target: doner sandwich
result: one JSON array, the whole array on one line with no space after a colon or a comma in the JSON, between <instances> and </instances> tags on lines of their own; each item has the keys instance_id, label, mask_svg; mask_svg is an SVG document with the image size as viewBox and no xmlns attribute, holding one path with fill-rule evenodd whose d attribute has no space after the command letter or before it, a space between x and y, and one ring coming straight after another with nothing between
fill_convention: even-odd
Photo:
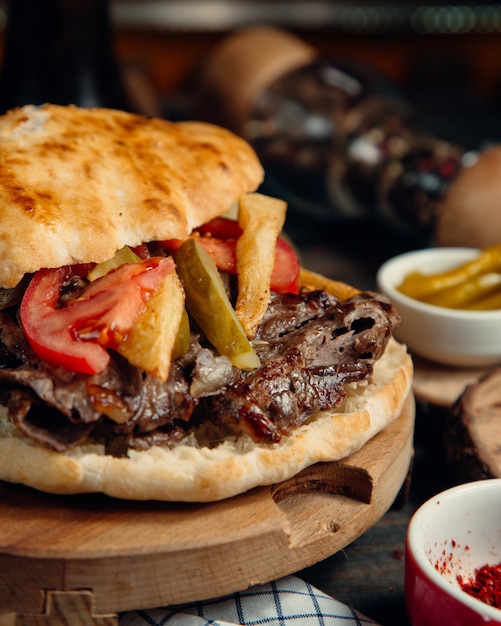
<instances>
[{"instance_id":1,"label":"doner sandwich","mask_svg":"<svg viewBox=\"0 0 501 626\"><path fill-rule=\"evenodd\" d=\"M357 450L399 415L411 385L411 362L405 348L391 337L400 317L384 296L325 279L301 268L293 248L281 237L286 207L283 201L257 193L264 171L249 144L218 126L195 122L174 123L113 110L42 105L14 109L0 119L0 479L58 494L100 492L122 499L180 501L214 501L286 479L316 462L341 459Z\"/></svg>"}]
</instances>

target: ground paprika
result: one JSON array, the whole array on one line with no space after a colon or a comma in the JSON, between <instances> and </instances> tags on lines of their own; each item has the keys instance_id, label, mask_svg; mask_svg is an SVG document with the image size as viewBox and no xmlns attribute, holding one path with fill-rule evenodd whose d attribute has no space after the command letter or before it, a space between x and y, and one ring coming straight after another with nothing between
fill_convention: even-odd
<instances>
[{"instance_id":1,"label":"ground paprika","mask_svg":"<svg viewBox=\"0 0 501 626\"><path fill-rule=\"evenodd\" d=\"M501 609L501 563L494 565L486 564L474 571L474 576L466 580L461 576L456 577L463 591L487 604Z\"/></svg>"}]
</instances>

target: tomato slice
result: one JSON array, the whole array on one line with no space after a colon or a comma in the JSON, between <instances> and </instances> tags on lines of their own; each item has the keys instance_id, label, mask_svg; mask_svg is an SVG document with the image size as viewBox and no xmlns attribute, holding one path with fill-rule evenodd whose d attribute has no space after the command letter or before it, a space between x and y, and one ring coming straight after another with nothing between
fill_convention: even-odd
<instances>
[{"instance_id":1,"label":"tomato slice","mask_svg":"<svg viewBox=\"0 0 501 626\"><path fill-rule=\"evenodd\" d=\"M275 254L275 259L271 282L271 289L277 293L299 293L300 285L300 265L299 260L295 252L290 245L281 238L277 238Z\"/></svg>"},{"instance_id":2,"label":"tomato slice","mask_svg":"<svg viewBox=\"0 0 501 626\"><path fill-rule=\"evenodd\" d=\"M214 219L195 230L200 235L197 239L211 255L220 270L236 274L236 241L243 231L235 220L220 217ZM300 268L299 261L295 252L283 239L278 238L276 244L275 261L270 284L271 289L277 293L298 293L300 285ZM182 244L184 240L167 240L159 243L171 252L175 252Z\"/></svg>"},{"instance_id":3,"label":"tomato slice","mask_svg":"<svg viewBox=\"0 0 501 626\"><path fill-rule=\"evenodd\" d=\"M132 248L133 252L141 259L145 259L151 257L150 252L148 247L146 243L143 243L139 245Z\"/></svg>"},{"instance_id":4,"label":"tomato slice","mask_svg":"<svg viewBox=\"0 0 501 626\"><path fill-rule=\"evenodd\" d=\"M95 374L105 369L109 362L108 348L115 348L129 333L135 321L144 309L149 298L159 287L163 279L175 267L172 258L155 257L135 263L125 264L112 271L91 283L77 299L71 301L63 308L56 308L60 295L61 288L75 273L73 266L39 270L32 279L21 302L20 312L21 322L26 336L34 352L41 358L51 364L84 374Z\"/></svg>"},{"instance_id":5,"label":"tomato slice","mask_svg":"<svg viewBox=\"0 0 501 626\"><path fill-rule=\"evenodd\" d=\"M233 239L224 240L211 237L200 237L196 240L207 250L214 260L219 270L230 272L228 273L236 274L236 250L237 240Z\"/></svg>"},{"instance_id":6,"label":"tomato slice","mask_svg":"<svg viewBox=\"0 0 501 626\"><path fill-rule=\"evenodd\" d=\"M227 218L221 217L217 217L197 228L196 231L203 235L208 235L220 239L238 239L242 233L242 229L237 221Z\"/></svg>"}]
</instances>

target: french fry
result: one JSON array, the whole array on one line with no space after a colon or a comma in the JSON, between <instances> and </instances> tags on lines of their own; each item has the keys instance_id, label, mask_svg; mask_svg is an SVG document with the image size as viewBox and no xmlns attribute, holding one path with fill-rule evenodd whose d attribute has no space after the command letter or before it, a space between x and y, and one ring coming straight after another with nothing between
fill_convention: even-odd
<instances>
[{"instance_id":1,"label":"french fry","mask_svg":"<svg viewBox=\"0 0 501 626\"><path fill-rule=\"evenodd\" d=\"M344 282L327 278L317 273L301 268L300 274L301 284L308 288L315 289L322 289L329 292L341 300L346 299L360 293L360 290Z\"/></svg>"},{"instance_id":2,"label":"french fry","mask_svg":"<svg viewBox=\"0 0 501 626\"><path fill-rule=\"evenodd\" d=\"M133 365L155 376L164 382L168 379L173 350L176 344L183 319L185 310L184 306L185 296L181 282L176 272L172 271L166 277L160 288L149 300L145 310L136 322L125 341L120 344L118 351Z\"/></svg>"},{"instance_id":3,"label":"french fry","mask_svg":"<svg viewBox=\"0 0 501 626\"><path fill-rule=\"evenodd\" d=\"M257 193L250 193L243 196L240 201L238 220L243 232L237 243L236 254L236 259L238 282L238 295L235 308L237 316L249 338L254 337L258 326L266 311L270 300L270 284L275 258L276 239L282 230L284 224L287 205L284 201Z\"/></svg>"}]
</instances>

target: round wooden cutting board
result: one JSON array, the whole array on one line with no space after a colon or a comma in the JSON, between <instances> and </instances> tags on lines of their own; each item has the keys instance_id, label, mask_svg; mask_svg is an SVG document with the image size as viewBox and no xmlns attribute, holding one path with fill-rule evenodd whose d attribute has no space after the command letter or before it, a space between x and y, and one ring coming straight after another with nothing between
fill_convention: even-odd
<instances>
[{"instance_id":1,"label":"round wooden cutting board","mask_svg":"<svg viewBox=\"0 0 501 626\"><path fill-rule=\"evenodd\" d=\"M363 449L342 461L315 465L284 483L256 489L236 497L212 504L185 504L121 501L99 495L53 496L15 485L0 482L0 626L116 626L119 611L157 607L222 596L287 575L316 563L346 546L378 521L393 503L409 472L413 452L414 398L410 395L400 417L370 441Z\"/></svg>"}]
</instances>

